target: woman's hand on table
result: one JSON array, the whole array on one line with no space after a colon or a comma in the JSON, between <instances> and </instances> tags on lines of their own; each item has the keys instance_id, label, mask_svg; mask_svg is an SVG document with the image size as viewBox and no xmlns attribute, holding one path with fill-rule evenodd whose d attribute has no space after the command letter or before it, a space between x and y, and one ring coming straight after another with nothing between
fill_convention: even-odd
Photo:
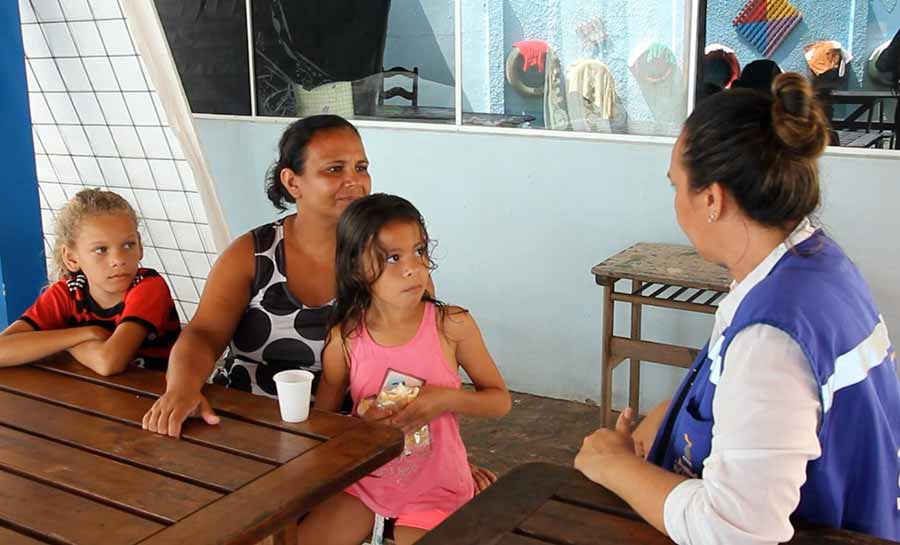
<instances>
[{"instance_id":1,"label":"woman's hand on table","mask_svg":"<svg viewBox=\"0 0 900 545\"><path fill-rule=\"evenodd\" d=\"M220 420L213 410L207 399L199 392L184 392L177 390L167 392L157 400L143 418L142 425L143 429L176 438L180 436L183 423L188 417L201 417L208 425L217 425Z\"/></svg>"},{"instance_id":2,"label":"woman's hand on table","mask_svg":"<svg viewBox=\"0 0 900 545\"><path fill-rule=\"evenodd\" d=\"M629 407L620 414L614 430L601 428L585 438L581 448L575 459L574 466L593 481L603 484L604 478L603 471L609 469L614 464L616 459L636 456L636 445L632 433L633 410Z\"/></svg>"},{"instance_id":3,"label":"woman's hand on table","mask_svg":"<svg viewBox=\"0 0 900 545\"><path fill-rule=\"evenodd\" d=\"M666 400L653 408L637 426L632 433L636 455L646 459L669 407L670 401Z\"/></svg>"}]
</instances>

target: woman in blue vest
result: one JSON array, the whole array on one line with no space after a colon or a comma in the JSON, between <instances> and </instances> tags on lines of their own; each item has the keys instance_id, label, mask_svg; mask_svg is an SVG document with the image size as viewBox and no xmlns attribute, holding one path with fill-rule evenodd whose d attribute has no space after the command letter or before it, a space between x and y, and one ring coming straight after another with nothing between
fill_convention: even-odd
<instances>
[{"instance_id":1,"label":"woman in blue vest","mask_svg":"<svg viewBox=\"0 0 900 545\"><path fill-rule=\"evenodd\" d=\"M688 120L673 151L669 173L679 225L704 259L726 265L736 282L719 306L711 336L674 398L652 412L632 434L630 408L623 413L613 430L599 430L586 438L574 466L624 499L644 518L680 545L759 545L790 541L796 524L813 523L900 540L900 389L896 372L896 353L864 279L839 246L808 219L820 203L817 160L828 140L827 123L804 77L790 72L776 77L770 94L741 89L719 93L702 102Z\"/></svg>"}]
</instances>

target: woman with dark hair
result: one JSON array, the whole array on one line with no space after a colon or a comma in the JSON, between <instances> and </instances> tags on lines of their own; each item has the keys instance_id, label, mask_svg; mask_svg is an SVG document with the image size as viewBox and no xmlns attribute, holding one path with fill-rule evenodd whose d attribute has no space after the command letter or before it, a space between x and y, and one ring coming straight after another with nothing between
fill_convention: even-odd
<instances>
[{"instance_id":1,"label":"woman with dark hair","mask_svg":"<svg viewBox=\"0 0 900 545\"><path fill-rule=\"evenodd\" d=\"M742 89L724 91L700 103L688 120L673 150L669 173L678 223L701 256L728 268L735 282L719 306L712 334L672 400L654 409L632 433L630 408L625 410L613 430L599 430L586 438L574 463L577 468L627 501L638 513L680 545L697 544L759 545L789 542L797 522L849 529L894 540L900 539L900 513L897 509L900 437L900 400L895 351L865 281L842 249L808 218L820 204L817 159L827 145L828 123L814 99L809 83L797 73L784 73L775 79L771 95Z\"/></svg>"},{"instance_id":2,"label":"woman with dark hair","mask_svg":"<svg viewBox=\"0 0 900 545\"><path fill-rule=\"evenodd\" d=\"M220 256L210 273L196 313L171 350L166 390L143 418L144 429L178 438L185 418L198 415L211 426L220 421L201 392L219 357L227 348L224 366L217 370L212 382L275 398L274 374L287 369L306 369L315 373L314 389L321 373L321 355L335 295L335 249L338 218L351 202L370 193L369 162L358 130L346 120L336 115L316 115L296 121L285 130L278 145L279 158L268 171L266 192L274 207L283 213L289 204L296 204L296 213L256 228L236 239ZM472 465L476 488L481 490L497 478L491 471Z\"/></svg>"}]
</instances>

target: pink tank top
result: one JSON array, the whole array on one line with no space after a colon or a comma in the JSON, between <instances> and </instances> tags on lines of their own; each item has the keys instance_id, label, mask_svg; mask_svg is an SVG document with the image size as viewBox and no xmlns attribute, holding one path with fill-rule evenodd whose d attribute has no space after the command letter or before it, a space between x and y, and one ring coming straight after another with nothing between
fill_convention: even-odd
<instances>
[{"instance_id":1,"label":"pink tank top","mask_svg":"<svg viewBox=\"0 0 900 545\"><path fill-rule=\"evenodd\" d=\"M410 455L399 457L348 488L347 492L357 497L375 513L391 518L408 513L438 509L452 512L474 496L474 486L465 448L460 435L458 422L454 413L444 413L430 422L430 446L417 449ZM459 389L462 383L458 375L451 371L444 355L438 335L435 306L427 302L422 320L414 337L404 345L393 347L380 346L372 338L363 324L350 339L350 388L355 414L360 400L378 394L389 369L422 379L428 385Z\"/></svg>"}]
</instances>

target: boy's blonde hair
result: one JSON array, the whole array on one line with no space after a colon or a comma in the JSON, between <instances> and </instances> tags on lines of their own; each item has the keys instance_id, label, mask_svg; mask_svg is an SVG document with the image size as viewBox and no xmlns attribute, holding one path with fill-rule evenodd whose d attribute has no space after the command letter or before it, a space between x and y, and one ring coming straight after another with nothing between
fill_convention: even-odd
<instances>
[{"instance_id":1,"label":"boy's blonde hair","mask_svg":"<svg viewBox=\"0 0 900 545\"><path fill-rule=\"evenodd\" d=\"M55 239L52 258L53 264L53 271L59 279L68 278L72 273L66 268L63 258L64 247L73 248L83 220L90 217L120 214L126 215L132 219L136 228L138 224L137 214L127 200L117 193L96 188L81 190L61 209L56 214L54 229Z\"/></svg>"}]
</instances>

